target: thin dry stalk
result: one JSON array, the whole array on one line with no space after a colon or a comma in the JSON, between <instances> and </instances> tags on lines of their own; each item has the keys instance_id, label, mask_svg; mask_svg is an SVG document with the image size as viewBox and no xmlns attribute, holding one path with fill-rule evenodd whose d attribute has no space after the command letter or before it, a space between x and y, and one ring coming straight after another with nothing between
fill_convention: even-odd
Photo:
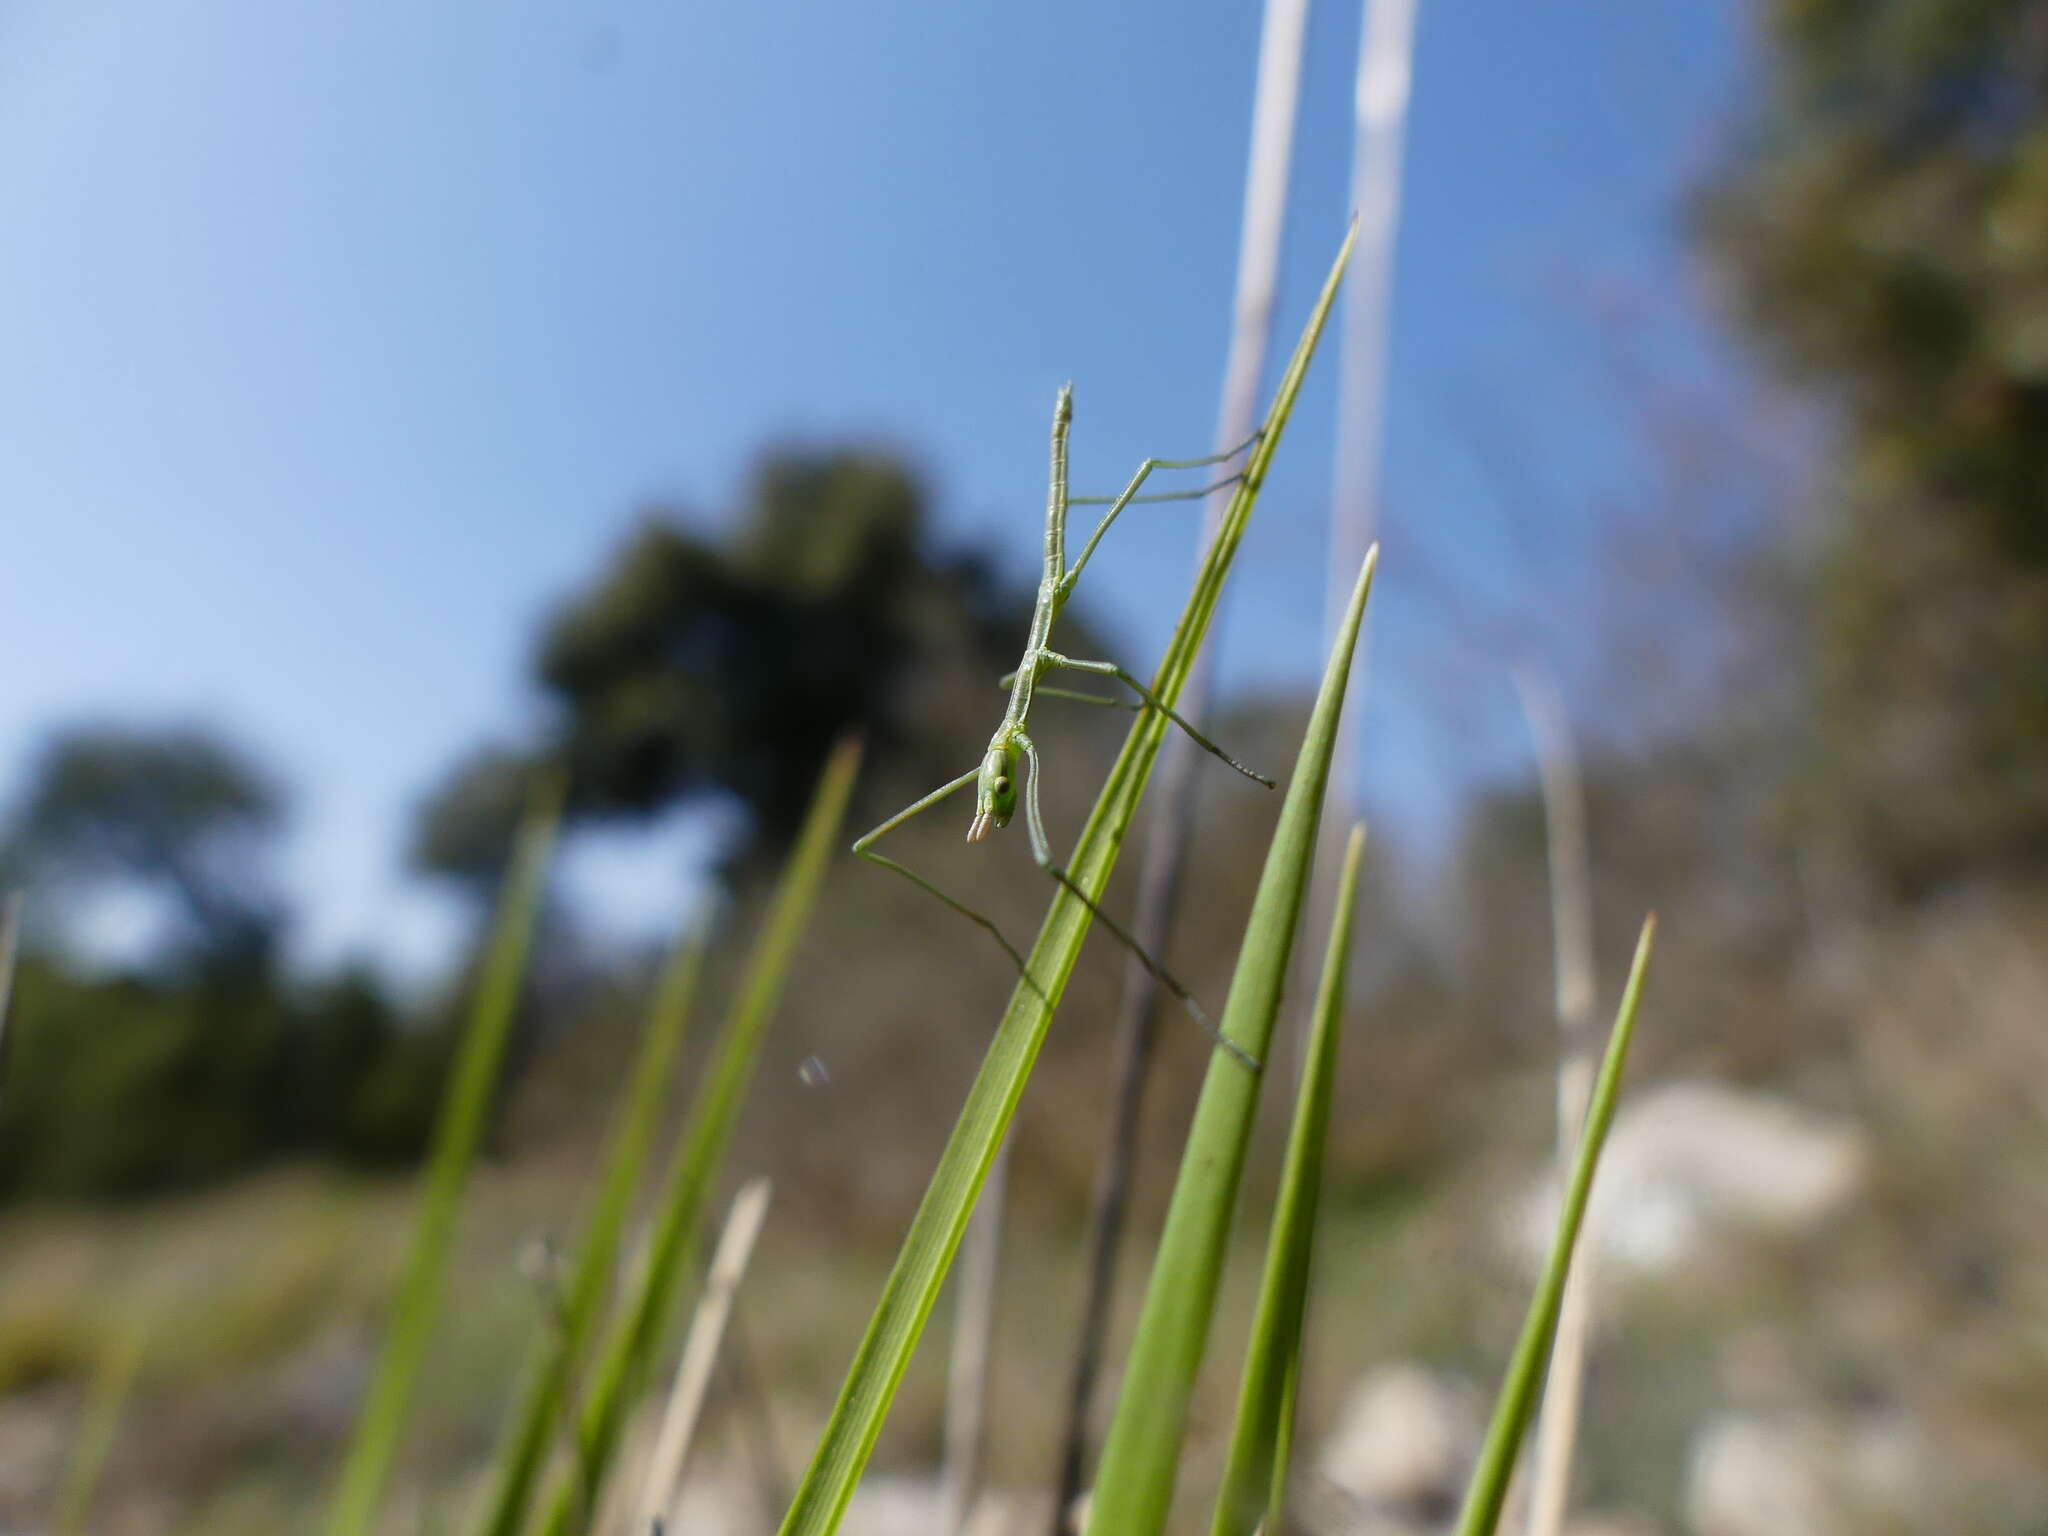
<instances>
[{"instance_id":1,"label":"thin dry stalk","mask_svg":"<svg viewBox=\"0 0 2048 1536\"><path fill-rule=\"evenodd\" d=\"M0 898L0 1080L4 1080L5 1066L10 1045L8 1033L11 1022L12 992L18 949L22 896L17 891Z\"/></svg>"},{"instance_id":2,"label":"thin dry stalk","mask_svg":"<svg viewBox=\"0 0 2048 1536\"><path fill-rule=\"evenodd\" d=\"M1558 1121L1557 1154L1560 1180L1568 1179L1596 1069L1594 956L1583 782L1559 691L1548 668L1517 667L1514 679L1535 744L1544 801L1554 940L1556 1003L1559 1028ZM1591 1290L1597 1238L1589 1231L1579 1245L1563 1296L1554 1350L1542 1402L1534 1458L1528 1536L1558 1536L1566 1513L1591 1321Z\"/></svg>"},{"instance_id":3,"label":"thin dry stalk","mask_svg":"<svg viewBox=\"0 0 2048 1536\"><path fill-rule=\"evenodd\" d=\"M939 1536L954 1536L966 1526L978 1489L985 1446L989 1375L1012 1142L1004 1141L964 1237L958 1262L954 1340L949 1369L943 1444Z\"/></svg>"},{"instance_id":4,"label":"thin dry stalk","mask_svg":"<svg viewBox=\"0 0 2048 1536\"><path fill-rule=\"evenodd\" d=\"M1357 272L1344 295L1325 600L1325 644L1333 643L1350 597L1352 577L1379 536L1380 481L1393 278L1399 231L1406 121L1411 91L1417 0L1364 0L1354 95L1353 160L1349 196L1358 227ZM1344 830L1366 817L1358 788L1356 737L1366 715L1370 623L1356 646L1350 689L1350 724L1336 743L1317 861L1321 873L1311 888L1308 921L1315 932L1327 928L1334 908ZM1292 1060L1305 1043L1307 1013L1297 1009L1293 1025L1278 1038ZM1293 1066L1277 1061L1272 1065L1292 1078Z\"/></svg>"},{"instance_id":5,"label":"thin dry stalk","mask_svg":"<svg viewBox=\"0 0 2048 1536\"><path fill-rule=\"evenodd\" d=\"M1353 576L1378 535L1379 487L1392 287L1401 206L1403 150L1412 76L1417 0L1365 0L1354 100L1355 130L1350 198L1359 226L1356 268L1345 296L1340 351L1338 414L1326 599L1326 640L1336 634L1349 600ZM1340 832L1358 818L1352 768L1354 728L1339 744L1325 826ZM1366 642L1362 639L1354 668L1353 721L1362 719Z\"/></svg>"},{"instance_id":6,"label":"thin dry stalk","mask_svg":"<svg viewBox=\"0 0 2048 1536\"><path fill-rule=\"evenodd\" d=\"M1270 342L1299 97L1308 0L1266 0L1261 38L1231 337L1216 437L1217 452L1241 442L1252 432ZM1151 1060L1158 987L1152 972L1133 958L1126 964L1117 1022L1111 1135L1091 1195L1088 1270L1051 1517L1051 1536L1061 1536L1083 1480L1089 1423L1128 1201L1144 1088ZM1148 953L1164 953L1177 908L1186 826L1192 813L1195 761L1191 744L1175 737L1168 740L1160 766L1131 932ZM1183 716L1200 724L1208 706L1210 669L1208 653L1196 660L1177 705ZM1220 489L1206 504L1196 558L1213 543L1230 500Z\"/></svg>"},{"instance_id":7,"label":"thin dry stalk","mask_svg":"<svg viewBox=\"0 0 2048 1536\"><path fill-rule=\"evenodd\" d=\"M681 1475L700 1415L728 1318L769 1203L772 1188L767 1178L754 1178L738 1192L714 1255L704 1291L688 1333L645 1480L639 1511L628 1526L628 1536L641 1536L664 1527L680 1529L669 1516L680 1493Z\"/></svg>"}]
</instances>

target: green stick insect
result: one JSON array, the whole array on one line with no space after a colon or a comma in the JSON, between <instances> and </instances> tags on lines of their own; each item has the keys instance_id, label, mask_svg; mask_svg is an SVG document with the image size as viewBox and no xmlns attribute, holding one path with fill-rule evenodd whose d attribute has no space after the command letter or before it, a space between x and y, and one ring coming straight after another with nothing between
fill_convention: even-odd
<instances>
[{"instance_id":1,"label":"green stick insect","mask_svg":"<svg viewBox=\"0 0 2048 1536\"><path fill-rule=\"evenodd\" d=\"M1038 867L1071 893L1182 1003L1215 1041L1255 1072L1259 1064L1224 1037L1188 991L1092 900L1054 859L1041 814L1039 798L1040 759L1026 726L1035 695L1056 697L1104 707L1159 710L1198 745L1246 777L1271 790L1275 782L1232 758L1126 669L1110 661L1075 659L1051 649L1052 630L1100 541L1127 507L1136 504L1200 499L1241 479L1242 472L1196 490L1140 496L1140 489L1154 471L1187 469L1225 463L1255 446L1262 432L1222 454L1186 460L1145 459L1117 497L1068 497L1067 445L1072 413L1072 390L1069 384L1058 392L1052 425L1050 489L1045 526L1044 571L1021 661L998 685L1010 689L1009 704L979 765L911 804L865 834L853 846L854 853L902 875L987 931L1008 955L1028 985L1038 989L1023 956L990 920L904 865L874 850L874 845L890 831L974 783L975 808L966 839L975 843L1010 823L1018 805L1020 780L1033 855ZM1089 673L1119 680L1137 695L1136 703L1038 684L1053 669ZM1070 506L1107 505L1107 510L1070 567L1066 564L1066 522Z\"/></svg>"}]
</instances>

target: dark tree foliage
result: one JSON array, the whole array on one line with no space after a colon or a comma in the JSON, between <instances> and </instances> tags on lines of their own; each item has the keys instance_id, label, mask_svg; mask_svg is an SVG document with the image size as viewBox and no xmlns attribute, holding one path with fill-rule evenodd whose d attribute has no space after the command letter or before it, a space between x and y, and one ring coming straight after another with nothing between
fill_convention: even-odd
<instances>
[{"instance_id":1,"label":"dark tree foliage","mask_svg":"<svg viewBox=\"0 0 2048 1536\"><path fill-rule=\"evenodd\" d=\"M759 471L731 545L708 545L670 523L648 523L625 548L595 587L558 612L542 639L536 671L565 714L570 765L584 802L599 810L651 811L681 796L716 788L741 799L768 840L778 843L795 828L828 745L850 725L886 726L888 701L909 644L901 619L904 588L913 577L921 510L916 488L901 468L876 458L842 455L774 457Z\"/></svg>"},{"instance_id":2,"label":"dark tree foliage","mask_svg":"<svg viewBox=\"0 0 2048 1536\"><path fill-rule=\"evenodd\" d=\"M543 628L533 665L552 710L552 725L530 749L484 751L460 766L423 806L413 845L417 864L485 890L499 871L531 766L542 759L567 762L575 817L647 816L695 796L728 795L748 811L758 851L774 851L795 831L829 745L848 728L868 733L871 761L899 754L927 729L903 711L907 673L938 645L965 645L992 679L1021 636L1029 601L1000 588L987 566L973 557L939 560L926 546L922 497L912 475L895 461L860 451L788 452L765 458L723 537L700 533L697 522L657 511L646 518L590 586L566 601Z\"/></svg>"},{"instance_id":3,"label":"dark tree foliage","mask_svg":"<svg viewBox=\"0 0 2048 1536\"><path fill-rule=\"evenodd\" d=\"M415 821L411 859L416 867L444 875L478 892L491 892L501 883L510 855L514 833L529 797L536 765L532 758L509 748L484 748L460 763L422 805Z\"/></svg>"},{"instance_id":4,"label":"dark tree foliage","mask_svg":"<svg viewBox=\"0 0 2048 1536\"><path fill-rule=\"evenodd\" d=\"M6 843L16 879L54 895L82 895L116 884L141 889L163 900L174 917L177 936L163 961L173 969L192 968L215 975L255 975L267 968L281 919L270 872L270 851L282 817L282 796L263 772L225 743L197 729L155 731L91 725L62 731L49 741L31 768L25 793L12 815Z\"/></svg>"},{"instance_id":5,"label":"dark tree foliage","mask_svg":"<svg viewBox=\"0 0 2048 1536\"><path fill-rule=\"evenodd\" d=\"M2048 9L2024 0L1781 0L1766 9L1768 103L1702 209L1709 244L1747 326L1780 365L1832 407L1841 435L1815 578L1820 629L1814 682L1818 749L1801 810L1809 824L1834 830L1900 895L1926 891L1971 868L2038 868L2048 860Z\"/></svg>"}]
</instances>

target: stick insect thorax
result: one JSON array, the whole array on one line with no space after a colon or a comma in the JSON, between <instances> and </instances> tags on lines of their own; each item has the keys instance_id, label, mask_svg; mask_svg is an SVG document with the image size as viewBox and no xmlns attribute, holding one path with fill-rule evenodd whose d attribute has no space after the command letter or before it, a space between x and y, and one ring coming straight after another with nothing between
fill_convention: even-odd
<instances>
[{"instance_id":1,"label":"stick insect thorax","mask_svg":"<svg viewBox=\"0 0 2048 1536\"><path fill-rule=\"evenodd\" d=\"M1068 508L1067 447L1072 414L1072 385L1063 384L1056 398L1051 435L1049 484L1044 556L1044 570L1023 655L1017 669L1006 713L991 739L977 775L975 812L966 839L978 843L992 830L1006 826L1016 810L1021 751L1019 738L1030 710L1034 685L1044 668L1051 632L1066 599L1065 528Z\"/></svg>"}]
</instances>

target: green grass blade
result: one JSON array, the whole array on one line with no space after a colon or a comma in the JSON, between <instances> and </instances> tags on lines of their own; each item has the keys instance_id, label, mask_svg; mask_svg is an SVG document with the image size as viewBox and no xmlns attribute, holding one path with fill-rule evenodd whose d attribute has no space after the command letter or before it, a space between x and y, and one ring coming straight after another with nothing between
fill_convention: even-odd
<instances>
[{"instance_id":1,"label":"green grass blade","mask_svg":"<svg viewBox=\"0 0 2048 1536\"><path fill-rule=\"evenodd\" d=\"M847 738L831 754L777 888L766 919L661 1186L647 1260L609 1332L583 1408L579 1432L579 1472L552 1497L543 1530L554 1536L586 1529L601 1492L626 1417L675 1316L701 1215L753 1076L767 1026L776 1010L795 948L803 932L838 839L861 756L858 740Z\"/></svg>"},{"instance_id":2,"label":"green grass blade","mask_svg":"<svg viewBox=\"0 0 2048 1536\"><path fill-rule=\"evenodd\" d=\"M935 1301L987 1173L1005 1134L1087 931L1091 914L1070 891L1056 893L1027 962L1035 985L1017 985L894 1266L812 1462L781 1527L782 1536L827 1536L838 1527ZM1221 588L1294 405L1352 249L1355 230L1347 236L1276 393L1259 442L1198 577L1153 683L1154 694L1170 705L1177 700L1215 611ZM1078 886L1094 899L1104 890L1168 725L1160 714L1149 710L1138 716L1066 868Z\"/></svg>"},{"instance_id":3,"label":"green grass blade","mask_svg":"<svg viewBox=\"0 0 2048 1536\"><path fill-rule=\"evenodd\" d=\"M1495 1529L1550 1352L1571 1261L1603 1145L1614 1114L1620 1083L1635 1030L1647 968L1654 948L1656 920L1653 914L1644 924L1619 1012L1592 1096L1553 1244L1500 1392L1457 1529L1457 1536L1489 1536Z\"/></svg>"},{"instance_id":4,"label":"green grass blade","mask_svg":"<svg viewBox=\"0 0 2048 1536\"><path fill-rule=\"evenodd\" d=\"M58 1494L53 1529L55 1536L80 1536L89 1529L87 1519L126 1411L143 1355L144 1335L142 1325L132 1322L109 1348L94 1376Z\"/></svg>"},{"instance_id":5,"label":"green grass blade","mask_svg":"<svg viewBox=\"0 0 2048 1536\"><path fill-rule=\"evenodd\" d=\"M1229 1056L1217 1055L1205 1077L1091 1501L1090 1530L1122 1536L1143 1536L1163 1528L1171 1504L1188 1404L1206 1344L1261 1081ZM1362 567L1323 678L1261 877L1220 1025L1223 1035L1256 1059L1267 1057L1313 861L1317 832L1358 632L1377 563L1376 547Z\"/></svg>"},{"instance_id":6,"label":"green grass blade","mask_svg":"<svg viewBox=\"0 0 2048 1536\"><path fill-rule=\"evenodd\" d=\"M549 1332L526 1382L496 1462L490 1499L476 1528L480 1536L515 1536L524 1527L534 1488L560 1420L565 1389L594 1332L605 1305L627 1219L647 1166L665 1096L675 1071L704 960L705 938L700 931L677 945L658 984L647 1027L628 1082L625 1104L608 1152L599 1192L587 1222L562 1300L558 1325Z\"/></svg>"},{"instance_id":7,"label":"green grass blade","mask_svg":"<svg viewBox=\"0 0 2048 1536\"><path fill-rule=\"evenodd\" d=\"M1212 1527L1213 1536L1250 1536L1265 1515L1269 1531L1280 1532L1292 1427L1292 1404L1297 1376L1339 1034L1345 1001L1358 876L1366 836L1363 824L1354 826L1349 838L1268 1245L1267 1260L1242 1381L1232 1442Z\"/></svg>"},{"instance_id":8,"label":"green grass blade","mask_svg":"<svg viewBox=\"0 0 2048 1536\"><path fill-rule=\"evenodd\" d=\"M566 786L560 775L548 774L536 785L519 836L467 1027L437 1125L419 1224L393 1317L325 1527L330 1536L360 1536L370 1528L388 1474L438 1302L461 1195L485 1127L521 987L530 940L543 898L547 868Z\"/></svg>"}]
</instances>

